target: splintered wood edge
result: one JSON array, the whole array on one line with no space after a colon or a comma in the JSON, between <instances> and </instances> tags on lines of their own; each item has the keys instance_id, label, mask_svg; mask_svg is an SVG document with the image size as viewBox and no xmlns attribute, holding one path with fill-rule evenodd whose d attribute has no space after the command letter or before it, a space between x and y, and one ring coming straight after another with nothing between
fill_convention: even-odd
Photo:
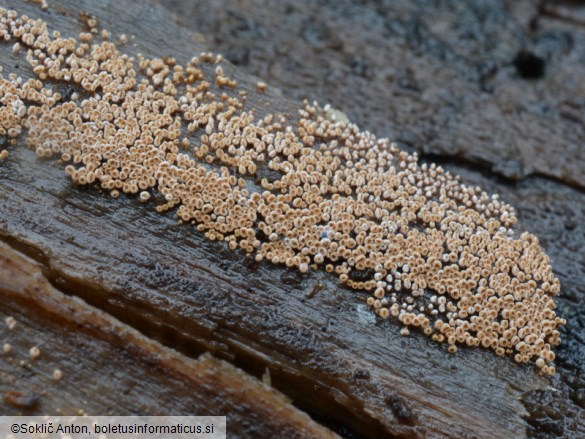
<instances>
[{"instance_id":1,"label":"splintered wood edge","mask_svg":"<svg viewBox=\"0 0 585 439\"><path fill-rule=\"evenodd\" d=\"M334 433L313 421L308 415L293 407L287 397L264 383L229 364L206 353L195 359L189 358L142 335L137 331L121 323L111 316L87 304L77 297L66 296L51 285L36 262L4 243L0 240L0 296L3 300L13 300L24 302L48 319L71 324L78 330L124 350L130 354L162 368L187 383L199 384L204 383L212 376L214 381L223 384L218 393L234 393L250 401L251 405L258 409L258 414L267 418L279 418L279 422L285 422L309 437L338 437Z\"/></svg>"}]
</instances>

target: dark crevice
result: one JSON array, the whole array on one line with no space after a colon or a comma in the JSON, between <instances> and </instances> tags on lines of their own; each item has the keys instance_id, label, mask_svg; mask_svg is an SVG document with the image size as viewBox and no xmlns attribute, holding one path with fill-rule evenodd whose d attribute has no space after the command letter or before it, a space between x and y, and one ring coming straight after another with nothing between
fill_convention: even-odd
<instances>
[{"instance_id":1,"label":"dark crevice","mask_svg":"<svg viewBox=\"0 0 585 439\"><path fill-rule=\"evenodd\" d=\"M546 63L543 58L529 51L521 50L516 56L513 63L520 77L524 79L540 79L544 76Z\"/></svg>"}]
</instances>

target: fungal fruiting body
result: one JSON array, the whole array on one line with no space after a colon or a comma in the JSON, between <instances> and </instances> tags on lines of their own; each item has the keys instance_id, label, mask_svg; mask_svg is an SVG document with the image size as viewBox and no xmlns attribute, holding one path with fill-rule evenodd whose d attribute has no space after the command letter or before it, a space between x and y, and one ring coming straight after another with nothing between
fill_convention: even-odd
<instances>
[{"instance_id":1,"label":"fungal fruiting body","mask_svg":"<svg viewBox=\"0 0 585 439\"><path fill-rule=\"evenodd\" d=\"M16 326L16 320L12 317L7 317L5 320L6 327L10 330L13 330Z\"/></svg>"},{"instance_id":2,"label":"fungal fruiting body","mask_svg":"<svg viewBox=\"0 0 585 439\"><path fill-rule=\"evenodd\" d=\"M63 374L61 370L59 369L55 369L52 374L53 379L56 381L60 380L62 378Z\"/></svg>"},{"instance_id":3,"label":"fungal fruiting body","mask_svg":"<svg viewBox=\"0 0 585 439\"><path fill-rule=\"evenodd\" d=\"M34 346L30 349L29 353L32 360L33 360L37 359L40 355L40 349L36 346Z\"/></svg>"},{"instance_id":4,"label":"fungal fruiting body","mask_svg":"<svg viewBox=\"0 0 585 439\"><path fill-rule=\"evenodd\" d=\"M0 136L17 137L26 129L26 142L41 157L59 157L74 183L96 185L118 197L120 193L137 194L143 203L158 202L157 212L175 209L182 223L191 223L209 239L225 241L231 250L239 248L254 254L257 261L266 260L305 272L321 267L355 290L369 293L368 304L381 318L393 318L404 324L403 334L416 327L454 352L457 345L483 346L524 363L535 357L537 366L545 373L554 373L552 346L559 344L558 326L566 322L555 315L553 297L561 288L536 237L527 233L519 235L512 229L517 220L512 207L478 188L466 186L439 166L418 163L418 158L338 117L330 117L332 109L305 102L297 117L267 114L261 117L246 108L246 100L213 53L202 53L183 65L169 57L152 59L124 54L105 37L90 44L91 37L65 38L56 33L50 34L45 23L0 8L0 41L20 43L35 77L26 81L13 74L0 77ZM68 99L51 88L55 81L69 85L81 99Z\"/></svg>"}]
</instances>

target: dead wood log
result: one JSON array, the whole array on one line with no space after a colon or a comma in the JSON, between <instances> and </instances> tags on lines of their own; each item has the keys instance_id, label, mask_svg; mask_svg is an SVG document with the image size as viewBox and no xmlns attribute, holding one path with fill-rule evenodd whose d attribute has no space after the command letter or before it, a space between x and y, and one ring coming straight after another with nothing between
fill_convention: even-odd
<instances>
[{"instance_id":1,"label":"dead wood log","mask_svg":"<svg viewBox=\"0 0 585 439\"><path fill-rule=\"evenodd\" d=\"M391 435L416 436L525 436L524 409L517 399L520 395L545 385L531 367L522 367L482 350L464 350L455 356L420 336L402 338L396 325L376 321L351 291L339 287L329 276L318 272L305 277L282 268L258 264L221 244L207 242L193 230L176 224L175 218L151 212L135 200L114 200L95 190L75 187L67 180L59 166L38 160L33 152L21 146L10 149L10 159L0 167L1 238L42 263L46 277L59 289L76 295L168 345L193 355L208 350L256 375L269 368L275 387L293 398L296 404L312 413L369 436ZM44 12L18 3L19 11L41 15L53 27L75 35L79 30L78 13L80 9L98 17L102 26L114 32L137 35L136 46L129 50L159 57L164 52L182 60L198 50L184 29L159 25L172 21L162 9L149 5L110 1L103 10L90 2L63 2ZM258 112L295 109L295 104L280 98L271 90L266 96L251 93L250 103ZM12 54L1 61L7 72L15 70ZM235 73L237 79L251 90L253 82Z\"/></svg>"},{"instance_id":2,"label":"dead wood log","mask_svg":"<svg viewBox=\"0 0 585 439\"><path fill-rule=\"evenodd\" d=\"M468 1L454 9L451 3L428 0L383 2L307 1L216 0L211 5L201 1L163 0L159 1L177 14L177 23L199 31L210 45L223 53L244 72L257 75L295 99L307 97L332 104L364 128L399 141L399 145L417 149L423 158L440 164L469 181L496 193L516 207L523 225L539 237L562 284L558 313L568 320L557 353L557 373L547 388L525 394L522 400L528 411L529 437L583 437L585 433L585 290L582 280L585 275L583 259L585 203L583 184L584 157L579 146L583 141L583 90L582 83L585 47L585 8L577 1Z\"/></svg>"},{"instance_id":3,"label":"dead wood log","mask_svg":"<svg viewBox=\"0 0 585 439\"><path fill-rule=\"evenodd\" d=\"M1 412L5 415L31 414L76 415L83 413L94 415L210 415L227 414L229 437L272 437L276 436L318 438L336 436L293 407L284 395L228 364L206 353L196 359L188 358L144 336L99 310L74 297L68 297L54 288L43 275L38 264L5 244L0 242L0 314L3 351L0 363L0 391L2 395ZM33 360L28 353L35 346L41 354Z\"/></svg>"}]
</instances>

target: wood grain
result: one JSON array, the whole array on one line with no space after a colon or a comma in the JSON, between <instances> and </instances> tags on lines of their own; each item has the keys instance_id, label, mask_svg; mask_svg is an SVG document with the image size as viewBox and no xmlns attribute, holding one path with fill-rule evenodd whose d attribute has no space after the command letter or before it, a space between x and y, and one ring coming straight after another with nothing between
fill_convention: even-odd
<instances>
[{"instance_id":1,"label":"wood grain","mask_svg":"<svg viewBox=\"0 0 585 439\"><path fill-rule=\"evenodd\" d=\"M337 437L290 404L289 400L279 392L207 353L195 359L188 358L142 335L133 329L77 298L68 297L54 288L43 275L38 264L5 244L0 242L0 317L2 324L0 335L3 342L12 345L10 352L2 354L0 365L0 390L3 396L2 413L15 415L33 413L52 415L78 415L80 410L91 415L227 415L229 437L271 437L282 435L287 437L312 438ZM32 361L28 351L36 345L42 354ZM4 324L6 318L13 318L16 323L12 330ZM62 379L55 380L52 373L57 369L62 372Z\"/></svg>"},{"instance_id":2,"label":"wood grain","mask_svg":"<svg viewBox=\"0 0 585 439\"><path fill-rule=\"evenodd\" d=\"M269 368L274 387L291 397L296 405L324 421L369 437L524 437L526 426L520 395L547 385L531 366L521 366L481 349L462 349L455 355L420 334L402 338L398 323L376 321L356 292L342 288L325 272L306 275L265 264L257 264L239 252L231 252L224 244L208 242L190 226L179 225L173 215L159 215L133 198L122 197L116 200L93 188L74 187L69 181L58 163L38 159L33 152L24 147L22 139L10 151L10 159L0 165L0 237L39 262L47 279L58 289L77 296L166 345L193 357L207 351L257 376ZM167 12L154 4L123 1L100 2L99 7L90 1L60 1L44 12L28 4L7 1L22 13L42 18L65 35L74 35L81 30L78 10L97 16L101 26L115 33L136 35L124 50L149 56L171 55L182 61L202 49L183 28L163 25L174 22ZM261 112L289 111L299 106L270 89L264 96L252 92L254 81L234 72L240 84L250 91L249 105ZM10 56L0 58L5 71L27 76L26 68Z\"/></svg>"}]
</instances>

